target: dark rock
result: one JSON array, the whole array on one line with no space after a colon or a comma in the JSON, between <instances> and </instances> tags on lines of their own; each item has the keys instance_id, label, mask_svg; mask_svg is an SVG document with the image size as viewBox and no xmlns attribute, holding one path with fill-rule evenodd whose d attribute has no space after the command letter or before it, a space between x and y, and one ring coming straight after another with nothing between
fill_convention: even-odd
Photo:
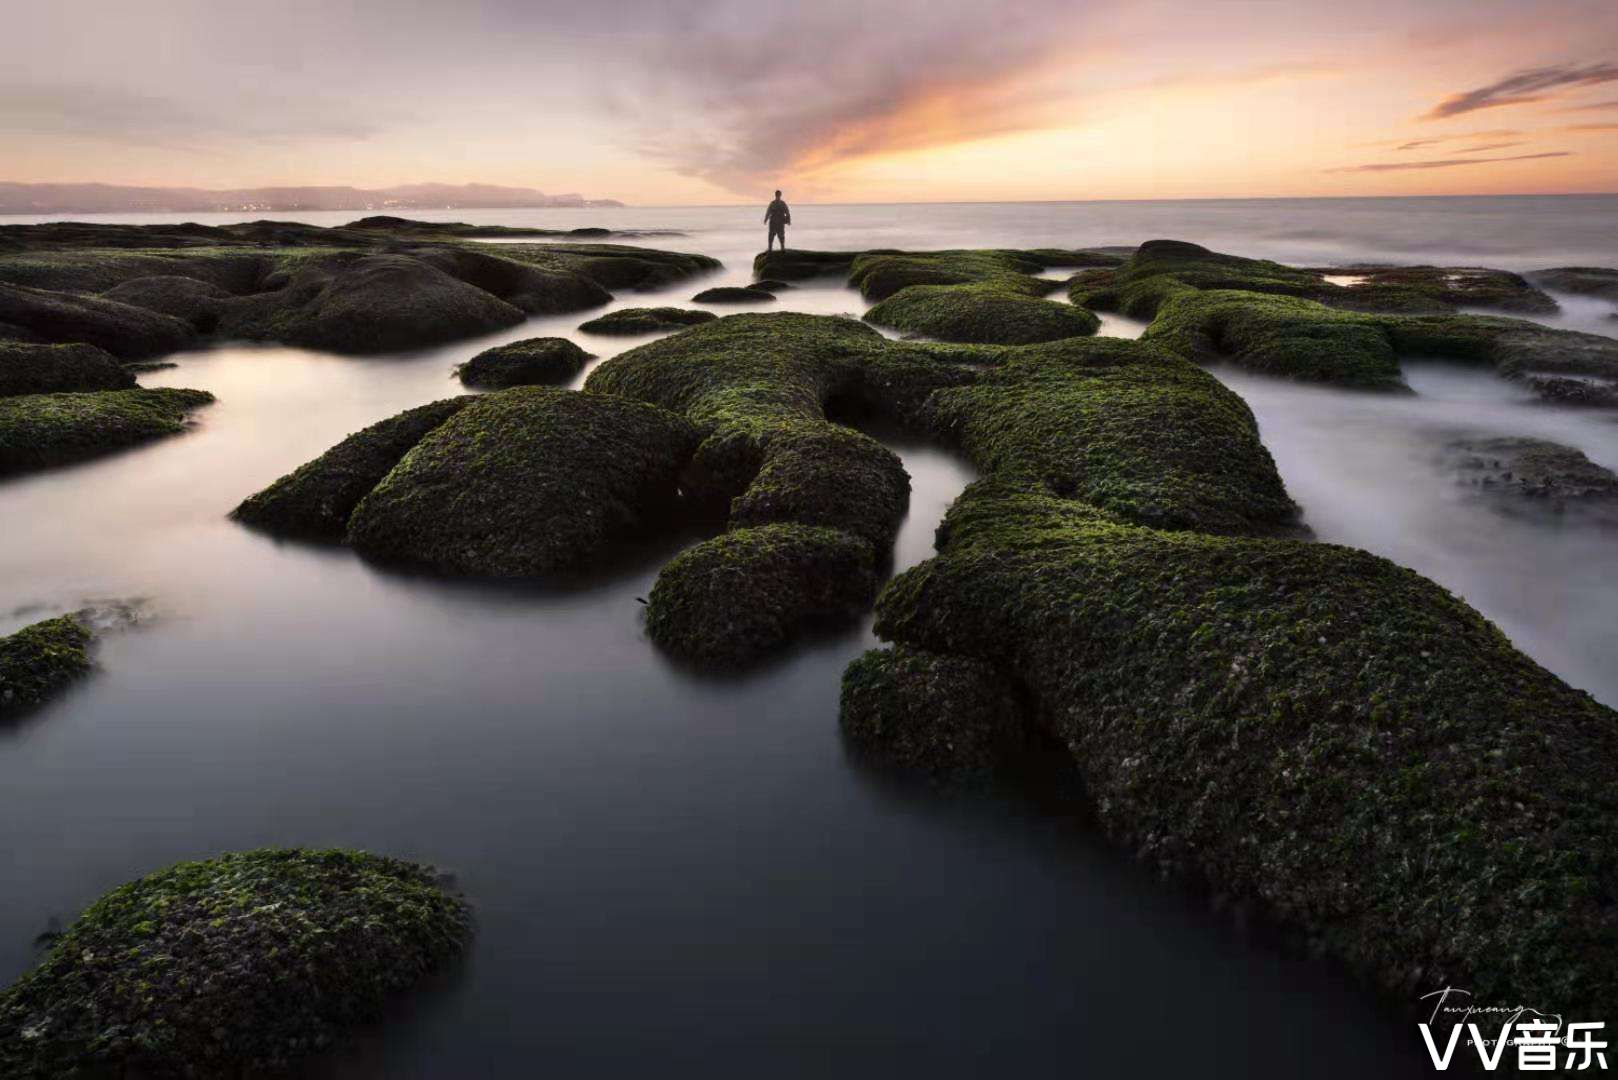
<instances>
[{"instance_id":1,"label":"dark rock","mask_svg":"<svg viewBox=\"0 0 1618 1080\"><path fill-rule=\"evenodd\" d=\"M652 308L628 308L616 310L582 324L579 329L588 333L633 335L679 330L715 320L718 316L708 311L667 307Z\"/></svg>"},{"instance_id":2,"label":"dark rock","mask_svg":"<svg viewBox=\"0 0 1618 1080\"><path fill-rule=\"evenodd\" d=\"M0 284L0 323L22 328L43 341L58 343L87 342L123 359L138 359L174 351L188 344L196 334L192 327L179 319L116 301Z\"/></svg>"},{"instance_id":3,"label":"dark rock","mask_svg":"<svg viewBox=\"0 0 1618 1080\"><path fill-rule=\"evenodd\" d=\"M187 412L215 400L208 392L185 389L130 389L83 393L49 393L0 398L0 475L74 462L185 430Z\"/></svg>"},{"instance_id":4,"label":"dark rock","mask_svg":"<svg viewBox=\"0 0 1618 1080\"><path fill-rule=\"evenodd\" d=\"M246 524L278 536L339 543L345 537L351 513L357 505L421 439L474 399L468 395L412 408L351 435L319 457L303 465L240 504L230 515Z\"/></svg>"},{"instance_id":5,"label":"dark rock","mask_svg":"<svg viewBox=\"0 0 1618 1080\"><path fill-rule=\"evenodd\" d=\"M692 302L705 303L748 303L771 302L775 300L773 293L762 289L750 287L717 287L702 291L692 298Z\"/></svg>"},{"instance_id":6,"label":"dark rock","mask_svg":"<svg viewBox=\"0 0 1618 1080\"><path fill-rule=\"evenodd\" d=\"M538 337L523 340L485 350L457 368L459 379L467 386L491 388L564 383L576 376L593 356L566 338Z\"/></svg>"},{"instance_id":7,"label":"dark rock","mask_svg":"<svg viewBox=\"0 0 1618 1080\"><path fill-rule=\"evenodd\" d=\"M92 636L88 629L71 616L62 616L33 624L0 639L0 718L35 708L90 671L91 664L86 650Z\"/></svg>"},{"instance_id":8,"label":"dark rock","mask_svg":"<svg viewBox=\"0 0 1618 1080\"><path fill-rule=\"evenodd\" d=\"M28 394L125 389L136 386L135 377L112 356L100 348L86 344L50 345L0 341L0 397Z\"/></svg>"}]
</instances>

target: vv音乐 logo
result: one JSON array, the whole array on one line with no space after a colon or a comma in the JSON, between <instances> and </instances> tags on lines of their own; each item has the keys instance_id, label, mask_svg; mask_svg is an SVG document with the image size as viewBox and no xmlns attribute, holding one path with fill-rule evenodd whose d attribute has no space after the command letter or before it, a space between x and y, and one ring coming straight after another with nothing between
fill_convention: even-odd
<instances>
[{"instance_id":1,"label":"vv\u97f3\u4e50 logo","mask_svg":"<svg viewBox=\"0 0 1618 1080\"><path fill-rule=\"evenodd\" d=\"M1502 1063L1512 1064L1521 1072L1608 1070L1603 1021L1565 1022L1562 1017L1524 1006L1485 1006L1472 1003L1470 991L1450 986L1422 996L1421 1000L1436 999L1430 1017L1418 1026L1435 1069L1446 1072L1456 1060L1462 1041L1474 1050L1485 1071L1495 1071ZM1507 1059L1508 1048L1515 1053Z\"/></svg>"}]
</instances>

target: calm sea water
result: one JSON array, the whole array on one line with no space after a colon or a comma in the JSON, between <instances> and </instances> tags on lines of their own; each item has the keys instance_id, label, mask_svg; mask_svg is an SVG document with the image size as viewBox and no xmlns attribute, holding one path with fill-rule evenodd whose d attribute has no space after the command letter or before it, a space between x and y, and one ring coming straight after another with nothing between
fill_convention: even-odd
<instances>
[{"instance_id":1,"label":"calm sea water","mask_svg":"<svg viewBox=\"0 0 1618 1080\"><path fill-rule=\"evenodd\" d=\"M640 603L667 551L593 589L550 591L395 577L339 550L280 543L235 527L223 515L242 498L367 423L459 390L450 367L494 343L539 334L568 334L604 358L639 341L577 335L581 315L543 319L456 346L364 360L277 347L226 346L188 353L144 384L205 387L220 397L190 434L92 463L0 483L0 632L91 603L109 614L96 677L0 736L0 980L36 961L33 937L113 885L176 860L267 844L351 845L429 861L453 873L477 907L478 935L468 962L316 1075L418 1077L707 1073L973 1076L1004 1069L1196 1076L1426 1074L1416 1030L1329 965L1294 957L1141 873L1074 818L1008 799L948 799L868 774L847 757L836 727L840 670L872 637L860 626L740 680L696 679L665 664L643 639ZM1438 451L1458 432L1555 436L1618 468L1618 428L1606 416L1536 406L1486 374L1421 365L1411 373L1417 396L1399 402L1220 373L1252 403L1289 486L1321 538L1362 545L1422 570L1469 599L1551 669L1617 705L1618 561L1611 535L1583 519L1505 517L1446 474ZM1618 265L1618 197L795 208L794 244L820 248L1128 244L1163 235L1306 264L1385 260L1506 266ZM615 306L685 302L698 288L748 279L763 207L422 213L414 216L513 224L683 228L689 236L648 242L718 256L726 270L654 296L624 295ZM895 557L901 567L928 557L935 524L970 472L936 449L899 444L916 489ZM783 294L780 309L859 314L858 294L826 281ZM1600 305L1571 304L1561 323L1610 330ZM277 215L334 225L356 214ZM1139 325L1110 318L1103 332L1134 335Z\"/></svg>"}]
</instances>

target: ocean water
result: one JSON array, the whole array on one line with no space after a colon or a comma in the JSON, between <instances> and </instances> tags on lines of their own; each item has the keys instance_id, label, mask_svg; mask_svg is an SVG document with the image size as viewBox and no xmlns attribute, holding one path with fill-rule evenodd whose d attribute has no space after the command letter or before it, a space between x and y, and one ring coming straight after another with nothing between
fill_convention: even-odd
<instances>
[{"instance_id":1,"label":"ocean water","mask_svg":"<svg viewBox=\"0 0 1618 1080\"><path fill-rule=\"evenodd\" d=\"M468 960L313 1076L448 1077L659 1073L978 1076L991 1071L1064 1069L1101 1075L1427 1075L1415 1027L1330 964L1306 959L1133 866L1078 817L1028 799L947 797L867 772L846 754L835 723L838 679L847 660L874 643L866 625L816 642L743 679L699 679L666 664L644 639L639 603L676 541L588 589L533 589L407 577L368 567L345 550L275 542L224 518L237 501L371 421L460 390L449 369L492 343L562 333L603 358L645 340L582 336L582 315L542 318L486 338L395 356L356 359L280 347L226 345L183 354L143 384L204 387L219 396L189 434L94 462L0 482L0 632L88 604L108 614L95 676L22 723L0 729L0 980L36 961L35 936L115 884L177 860L266 844L351 845L428 861L452 873L476 906L478 933ZM1536 405L1487 373L1415 364L1410 398L1356 395L1219 371L1252 405L1285 479L1320 539L1361 545L1423 571L1475 604L1552 671L1617 705L1618 546L1602 523L1576 516L1507 514L1446 471L1443 446L1478 433L1559 438L1618 468L1618 428L1607 415ZM1173 236L1240 253L1324 266L1381 260L1503 266L1618 265L1618 197L796 207L792 243L812 248L1102 245ZM657 294L624 294L613 305L682 304L701 287L748 280L763 207L451 212L414 216L508 224L683 229L649 244L717 255L726 269ZM935 525L971 470L935 448L897 443L916 490L894 557L900 568L928 557ZM828 279L783 293L776 309L860 314L859 295ZM1554 323L1613 332L1604 306L1570 299ZM1140 324L1109 317L1102 332L1132 337ZM274 215L335 225L353 214Z\"/></svg>"}]
</instances>

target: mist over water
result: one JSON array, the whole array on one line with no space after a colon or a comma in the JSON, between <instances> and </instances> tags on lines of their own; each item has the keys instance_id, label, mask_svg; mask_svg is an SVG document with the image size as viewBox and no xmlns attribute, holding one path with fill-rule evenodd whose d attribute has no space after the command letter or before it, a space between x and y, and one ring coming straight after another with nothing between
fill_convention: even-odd
<instances>
[{"instance_id":1,"label":"mist over water","mask_svg":"<svg viewBox=\"0 0 1618 1080\"><path fill-rule=\"evenodd\" d=\"M281 347L226 345L181 355L142 384L199 387L219 396L189 434L91 463L0 482L0 632L88 604L136 612L136 625L107 632L91 680L1 734L0 981L35 961L34 936L114 885L177 860L267 844L347 845L424 860L452 872L476 905L479 932L467 964L344 1057L319 1065L319 1076L573 1075L695 1069L716 1073L972 1076L1011 1068L1211 1076L1428 1074L1416 1031L1330 966L1298 958L1141 873L1073 817L1013 799L949 799L869 774L845 754L836 726L838 679L849 658L875 643L867 624L817 642L744 679L698 679L664 662L643 638L640 604L676 539L588 589L543 589L433 580L378 571L342 549L276 542L225 519L235 503L359 428L414 405L463 391L450 369L493 343L559 333L604 359L650 338L591 337L574 329L595 312L540 318L484 338L398 356L357 359ZM1410 396L1357 394L1218 371L1251 404L1289 488L1320 540L1363 546L1431 576L1483 611L1543 665L1618 705L1618 546L1602 524L1578 516L1507 512L1453 475L1443 447L1474 434L1550 437L1618 469L1618 427L1604 414L1539 405L1484 371L1412 363ZM791 243L812 248L1092 246L1167 236L1298 263L1455 262L1516 268L1618 264L1617 198L1377 200L795 208ZM654 294L622 293L612 307L686 303L699 288L745 282L764 231L756 208L458 211L413 216L515 225L685 229L690 235L643 242L721 257L724 271ZM935 524L972 472L948 454L878 432L904 459L915 489L894 558L900 569L929 556ZM773 309L859 315L860 296L831 279L784 291ZM1604 305L1564 298L1553 324L1614 333ZM1136 337L1144 324L1107 315L1101 332ZM355 214L280 215L337 225Z\"/></svg>"}]
</instances>

